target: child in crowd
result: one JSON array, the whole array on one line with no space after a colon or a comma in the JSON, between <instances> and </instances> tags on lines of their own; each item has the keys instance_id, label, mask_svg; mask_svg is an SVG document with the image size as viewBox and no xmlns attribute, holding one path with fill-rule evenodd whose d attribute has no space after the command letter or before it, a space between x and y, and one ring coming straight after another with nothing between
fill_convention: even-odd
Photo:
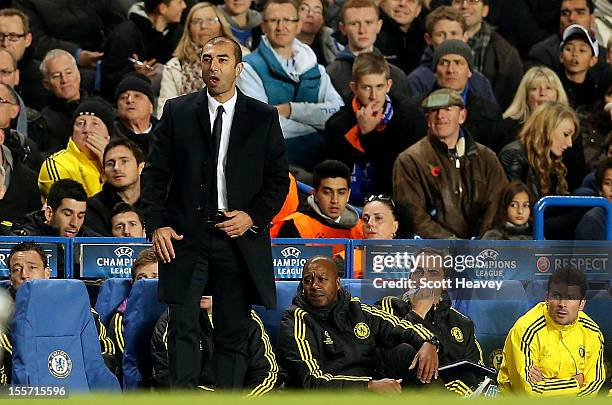
<instances>
[{"instance_id":1,"label":"child in crowd","mask_svg":"<svg viewBox=\"0 0 612 405\"><path fill-rule=\"evenodd\" d=\"M501 200L491 226L483 235L481 239L496 240L531 240L533 237L531 226L531 208L535 202L534 196L527 185L520 181L512 181L506 186L501 195Z\"/></svg>"},{"instance_id":2,"label":"child in crowd","mask_svg":"<svg viewBox=\"0 0 612 405\"><path fill-rule=\"evenodd\" d=\"M590 105L602 98L607 86L602 87L602 85L595 82L589 73L590 69L595 66L598 60L599 50L597 40L591 37L587 30L578 24L573 24L566 28L563 34L563 40L561 43L560 59L563 71L559 75L569 99L571 105L575 108L582 105Z\"/></svg>"}]
</instances>

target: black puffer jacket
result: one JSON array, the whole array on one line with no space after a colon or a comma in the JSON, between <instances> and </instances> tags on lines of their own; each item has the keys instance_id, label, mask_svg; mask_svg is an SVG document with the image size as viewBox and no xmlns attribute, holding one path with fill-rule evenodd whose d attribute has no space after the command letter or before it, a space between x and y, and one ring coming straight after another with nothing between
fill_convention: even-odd
<instances>
[{"instance_id":1,"label":"black puffer jacket","mask_svg":"<svg viewBox=\"0 0 612 405\"><path fill-rule=\"evenodd\" d=\"M249 325L248 350L248 367L245 377L244 386L251 390L250 395L257 396L267 393L279 385L278 374L278 368L275 355L268 336L261 320L256 312L252 310ZM169 387L168 353L167 348L168 322L168 311L164 311L157 323L151 339L151 348L153 368L153 386L158 387ZM214 350L213 337L213 327L206 311L201 310L199 318L200 326L201 372L198 384L208 387L214 387L215 381L213 366L213 354Z\"/></svg>"},{"instance_id":2,"label":"black puffer jacket","mask_svg":"<svg viewBox=\"0 0 612 405\"><path fill-rule=\"evenodd\" d=\"M13 225L11 230L15 235L22 236L48 236L53 237L58 236L58 230L54 228L50 225L46 224L45 219L44 211L37 211L30 213L16 221ZM102 236L83 226L82 226L77 236L80 237L97 237Z\"/></svg>"},{"instance_id":3,"label":"black puffer jacket","mask_svg":"<svg viewBox=\"0 0 612 405\"><path fill-rule=\"evenodd\" d=\"M408 322L403 322L379 309L361 303L358 297L353 297L344 289L339 290L337 303L330 309L315 309L309 306L299 292L293 300L293 304L284 314L281 320L278 349L281 365L288 374L289 378L288 384L309 389L328 388L366 388L370 378L377 375L377 349L390 349L402 343L408 343L418 350L432 334L421 325L416 326Z\"/></svg>"}]
</instances>

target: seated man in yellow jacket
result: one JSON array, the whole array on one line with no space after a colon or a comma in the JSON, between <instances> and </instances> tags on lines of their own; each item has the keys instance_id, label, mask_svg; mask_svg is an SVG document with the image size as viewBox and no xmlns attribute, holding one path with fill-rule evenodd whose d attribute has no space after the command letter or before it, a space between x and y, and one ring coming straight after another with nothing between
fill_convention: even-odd
<instances>
[{"instance_id":1,"label":"seated man in yellow jacket","mask_svg":"<svg viewBox=\"0 0 612 405\"><path fill-rule=\"evenodd\" d=\"M83 101L77 108L73 116L73 132L66 148L55 153L46 159L42 165L39 173L38 184L43 200L47 197L51 184L60 179L69 178L79 182L84 185L88 198L102 190L102 186L104 182L102 162L104 149L110 140L110 133L113 127L114 111L109 103L98 97L92 97Z\"/></svg>"},{"instance_id":2,"label":"seated man in yellow jacket","mask_svg":"<svg viewBox=\"0 0 612 405\"><path fill-rule=\"evenodd\" d=\"M582 311L585 305L586 279L582 271L572 268L563 268L554 272L549 279L545 302L541 302L517 320L507 336L503 351L503 358L498 377L500 393L521 393L536 396L574 396L583 397L596 395L606 379L603 355L604 338L597 324Z\"/></svg>"}]
</instances>

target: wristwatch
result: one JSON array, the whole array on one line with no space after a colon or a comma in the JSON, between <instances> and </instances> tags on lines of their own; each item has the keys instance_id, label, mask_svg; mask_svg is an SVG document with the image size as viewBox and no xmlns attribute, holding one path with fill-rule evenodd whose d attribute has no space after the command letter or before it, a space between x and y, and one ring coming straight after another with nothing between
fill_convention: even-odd
<instances>
[{"instance_id":1,"label":"wristwatch","mask_svg":"<svg viewBox=\"0 0 612 405\"><path fill-rule=\"evenodd\" d=\"M431 337L425 340L425 342L429 343L435 346L436 348L436 352L438 352L440 347L440 342L438 338L433 335Z\"/></svg>"}]
</instances>

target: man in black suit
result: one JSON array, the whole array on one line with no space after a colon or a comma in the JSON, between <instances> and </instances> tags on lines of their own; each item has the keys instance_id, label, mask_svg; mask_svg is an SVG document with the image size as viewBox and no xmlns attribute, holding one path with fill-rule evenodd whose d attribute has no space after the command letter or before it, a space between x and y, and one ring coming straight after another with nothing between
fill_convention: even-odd
<instances>
[{"instance_id":1,"label":"man in black suit","mask_svg":"<svg viewBox=\"0 0 612 405\"><path fill-rule=\"evenodd\" d=\"M159 277L159 300L169 304L170 315L168 345L171 386L177 387L196 387L200 370L198 304L205 288L215 297L215 309L213 313L215 356L214 362L217 388L238 388L242 385L247 366L248 323L252 304L260 304L270 308L275 307L275 290L268 225L285 200L289 183L284 143L276 109L246 96L236 89L234 82L243 69L239 44L227 38L217 36L204 45L202 56L202 71L206 89L170 100L166 103L160 125L154 134L149 159L142 176L142 203L147 231L152 237L153 245L160 260Z\"/></svg>"}]
</instances>

